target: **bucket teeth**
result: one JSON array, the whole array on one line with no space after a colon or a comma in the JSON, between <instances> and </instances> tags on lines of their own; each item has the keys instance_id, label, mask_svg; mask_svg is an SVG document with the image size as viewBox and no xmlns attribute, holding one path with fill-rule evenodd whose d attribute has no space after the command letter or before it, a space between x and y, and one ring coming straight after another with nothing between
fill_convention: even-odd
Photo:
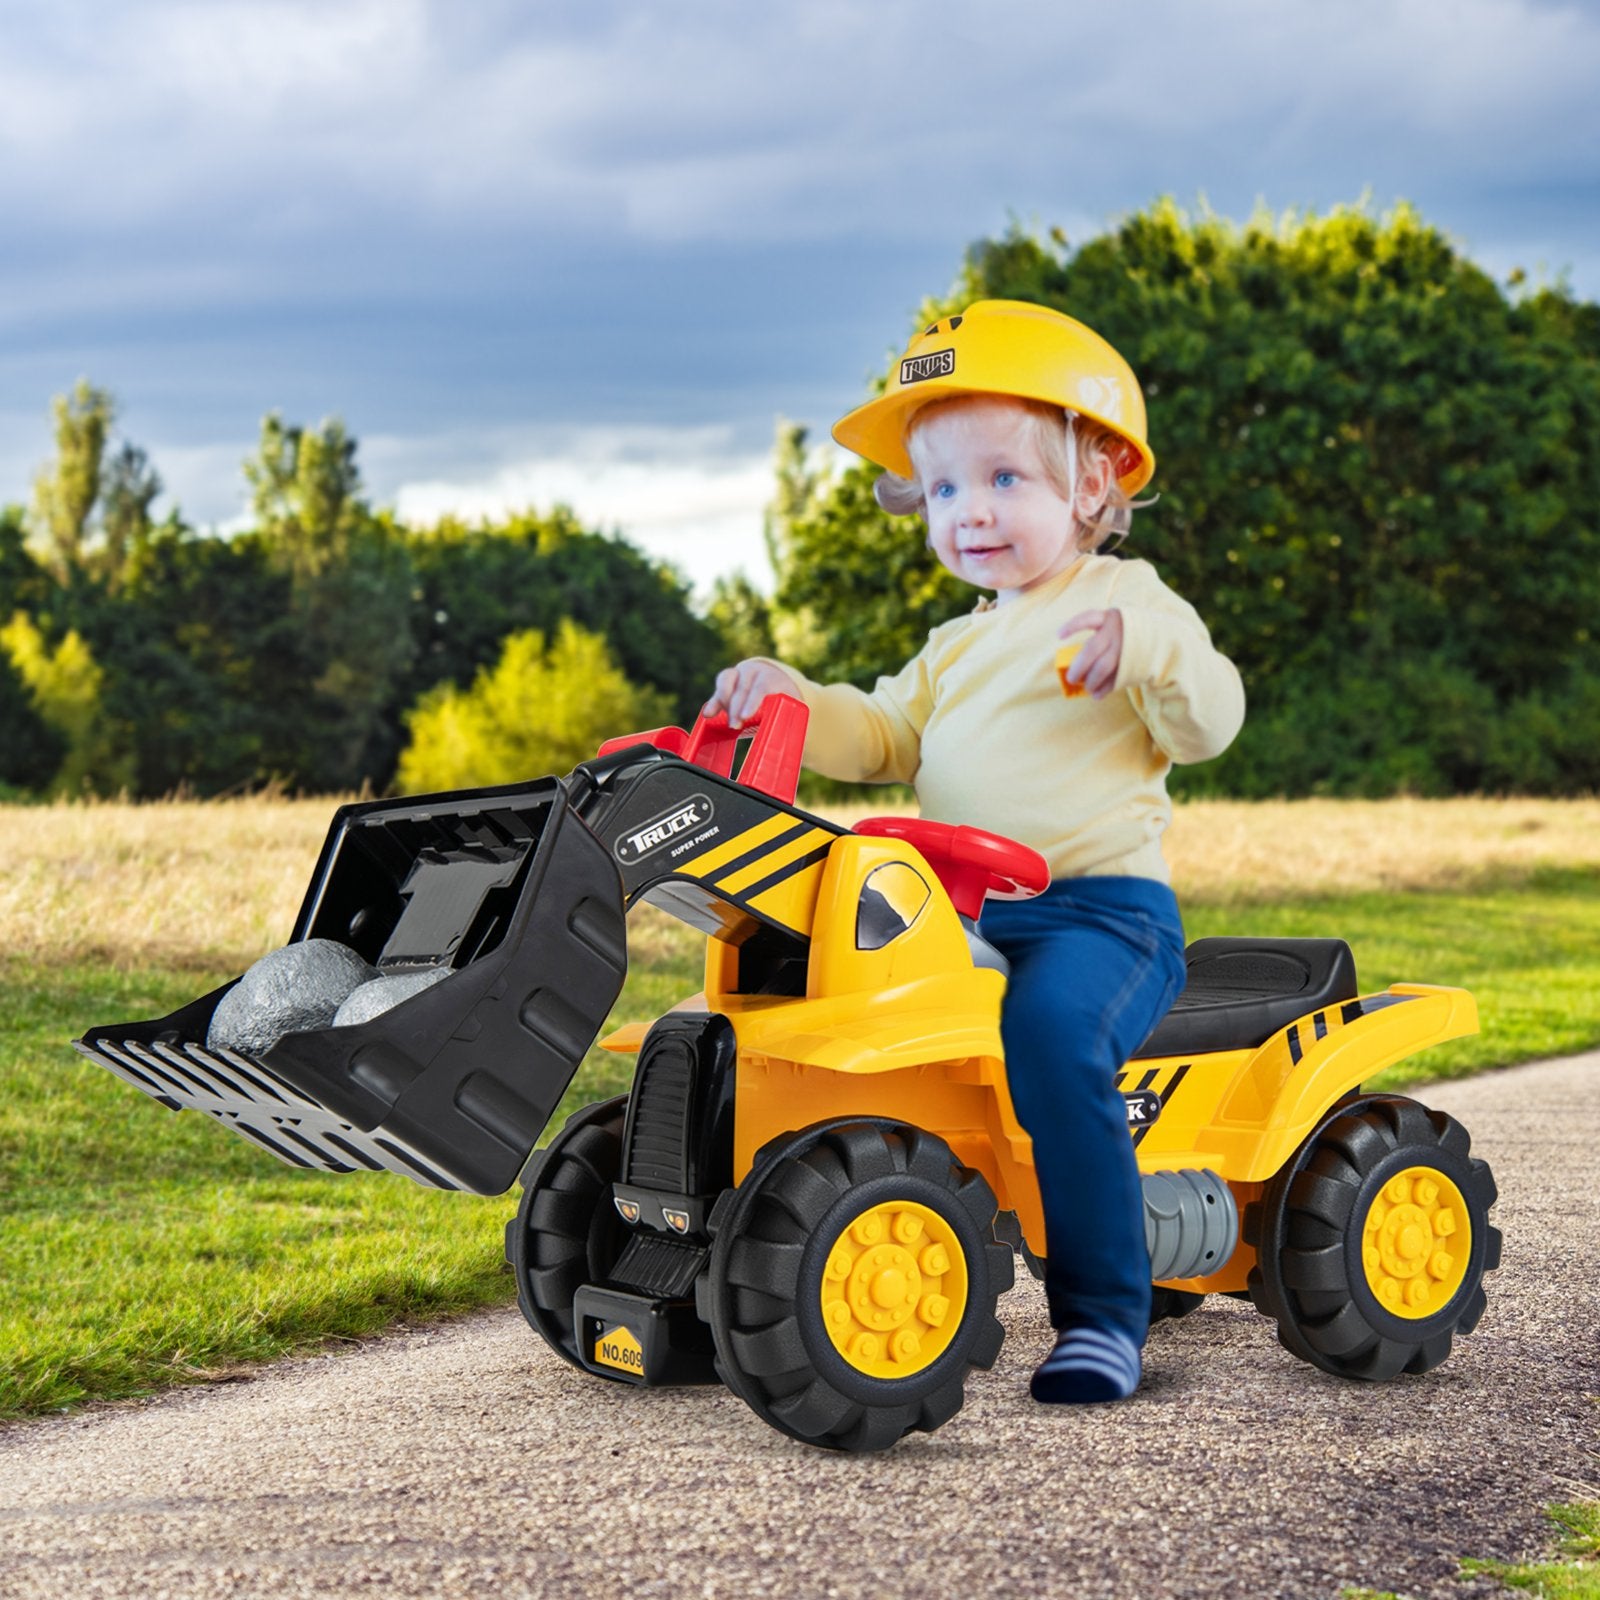
<instances>
[{"instance_id":1,"label":"bucket teeth","mask_svg":"<svg viewBox=\"0 0 1600 1600\"><path fill-rule=\"evenodd\" d=\"M231 1050L213 1051L193 1041L162 1040L150 1043L102 1036L74 1042L80 1053L172 1110L197 1109L289 1165L333 1172L394 1171L433 1188L459 1188L402 1141L365 1133L300 1094L259 1061Z\"/></svg>"}]
</instances>

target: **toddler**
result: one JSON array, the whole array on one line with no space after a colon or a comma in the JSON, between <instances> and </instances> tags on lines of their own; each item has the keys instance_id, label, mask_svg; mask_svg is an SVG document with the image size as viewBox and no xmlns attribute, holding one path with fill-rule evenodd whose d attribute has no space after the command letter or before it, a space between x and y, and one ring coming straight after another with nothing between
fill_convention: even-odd
<instances>
[{"instance_id":1,"label":"toddler","mask_svg":"<svg viewBox=\"0 0 1600 1600\"><path fill-rule=\"evenodd\" d=\"M833 437L885 469L876 496L889 512L921 515L937 559L961 580L992 593L969 614L934 629L917 657L868 693L847 685L818 685L774 660L750 659L720 673L705 714L724 708L738 727L771 691L798 694L810 709L806 766L840 780L914 783L923 816L983 827L1029 844L1049 861L1052 883L1038 898L987 904L981 932L1010 962L1000 1026L1016 1115L1032 1138L1046 1225L1046 1293L1056 1340L1030 1384L1041 1402L1089 1402L1124 1398L1137 1388L1151 1303L1141 1184L1115 1076L1184 986L1184 938L1159 839L1171 817L1164 779L1173 762L1199 762L1221 753L1241 727L1245 700L1236 668L1215 649L1197 612L1163 584L1150 564L1099 553L1128 528L1132 498L1154 472L1142 395L1130 367L1108 343L1072 318L1024 302L985 300L914 337L885 392L839 421ZM1061 640L1085 638L1067 673L1067 695L1054 663Z\"/></svg>"}]
</instances>

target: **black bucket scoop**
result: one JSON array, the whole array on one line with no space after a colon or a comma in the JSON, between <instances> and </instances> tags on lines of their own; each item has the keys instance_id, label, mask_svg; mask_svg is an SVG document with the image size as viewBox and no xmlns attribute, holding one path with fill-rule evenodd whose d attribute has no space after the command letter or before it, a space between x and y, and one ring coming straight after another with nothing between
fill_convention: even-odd
<instances>
[{"instance_id":1,"label":"black bucket scoop","mask_svg":"<svg viewBox=\"0 0 1600 1600\"><path fill-rule=\"evenodd\" d=\"M549 778L523 784L345 806L336 813L290 941L329 939L345 944L384 974L443 968L448 975L369 1021L287 1034L259 1054L206 1046L213 1012L232 982L162 1019L95 1027L74 1043L79 1051L174 1110L199 1109L293 1165L335 1171L390 1170L427 1185L497 1195L512 1185L616 999L627 968L622 883L611 855L569 807L563 782Z\"/></svg>"}]
</instances>

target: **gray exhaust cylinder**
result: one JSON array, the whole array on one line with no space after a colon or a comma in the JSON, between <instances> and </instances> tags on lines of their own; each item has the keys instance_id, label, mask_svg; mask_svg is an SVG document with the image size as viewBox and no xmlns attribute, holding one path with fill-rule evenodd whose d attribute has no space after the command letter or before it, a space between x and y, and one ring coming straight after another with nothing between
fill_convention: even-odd
<instances>
[{"instance_id":1,"label":"gray exhaust cylinder","mask_svg":"<svg viewBox=\"0 0 1600 1600\"><path fill-rule=\"evenodd\" d=\"M1146 1241L1151 1259L1152 1281L1204 1276L1219 1269L1233 1253L1239 1237L1239 1214L1232 1194L1222 1179L1208 1169L1155 1172L1143 1178Z\"/></svg>"}]
</instances>

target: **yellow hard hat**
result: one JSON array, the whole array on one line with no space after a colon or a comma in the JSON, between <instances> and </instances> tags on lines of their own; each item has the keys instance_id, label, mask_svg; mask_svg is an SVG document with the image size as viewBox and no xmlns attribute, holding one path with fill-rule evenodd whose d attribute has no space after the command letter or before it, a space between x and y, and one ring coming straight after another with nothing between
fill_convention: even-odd
<instances>
[{"instance_id":1,"label":"yellow hard hat","mask_svg":"<svg viewBox=\"0 0 1600 1600\"><path fill-rule=\"evenodd\" d=\"M932 400L963 394L1000 394L1045 401L1100 424L1128 446L1115 466L1119 483L1131 495L1152 477L1156 461L1147 441L1147 421L1143 394L1129 365L1105 339L1073 318L1030 302L982 299L958 314L934 323L912 338L884 393L847 414L831 430L835 441L904 478L915 474L905 443L911 413Z\"/></svg>"}]
</instances>

